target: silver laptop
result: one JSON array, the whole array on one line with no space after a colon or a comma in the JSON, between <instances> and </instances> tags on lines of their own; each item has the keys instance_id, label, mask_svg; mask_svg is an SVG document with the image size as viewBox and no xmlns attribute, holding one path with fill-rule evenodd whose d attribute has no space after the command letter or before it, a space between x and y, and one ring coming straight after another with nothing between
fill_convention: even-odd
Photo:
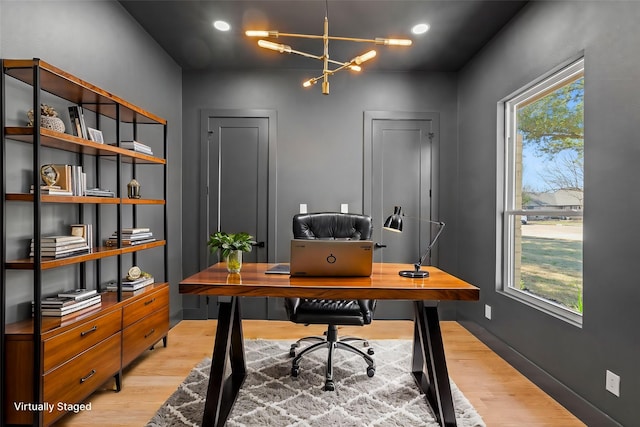
<instances>
[{"instance_id":1,"label":"silver laptop","mask_svg":"<svg viewBox=\"0 0 640 427\"><path fill-rule=\"evenodd\" d=\"M373 242L365 240L316 240L295 239L291 241L290 264L290 275L297 276L335 277L339 276L366 277L371 276L372 268Z\"/></svg>"}]
</instances>

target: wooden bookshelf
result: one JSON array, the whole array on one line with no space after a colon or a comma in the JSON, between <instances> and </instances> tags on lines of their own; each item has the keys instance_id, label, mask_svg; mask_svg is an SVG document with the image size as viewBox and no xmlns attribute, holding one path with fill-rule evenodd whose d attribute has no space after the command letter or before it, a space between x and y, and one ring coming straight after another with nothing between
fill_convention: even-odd
<instances>
[{"instance_id":1,"label":"wooden bookshelf","mask_svg":"<svg viewBox=\"0 0 640 427\"><path fill-rule=\"evenodd\" d=\"M2 185L0 201L3 213L9 203L30 203L33 207L32 221L18 221L3 215L3 230L16 225L21 226L19 238L30 237L37 243L42 236L43 211L85 222L88 215L95 229L92 245L100 245L98 238L106 232L100 218L107 218L120 227L126 217L136 226L138 205L162 210L164 230L157 236L163 239L137 245L116 247L96 246L89 252L60 258L34 257L7 260L5 251L2 265L2 305L6 308L7 296L15 291L15 278L33 272L32 298L35 302L33 315L7 324L5 316L0 319L0 343L4 344L0 362L4 369L0 425L50 425L66 414L57 409L52 412L17 411L12 402L80 402L113 377L116 391L120 391L122 369L141 354L162 339L165 345L169 324L168 240L167 200L150 198L130 199L122 194L123 184L135 177L137 164L162 168L162 191L165 196L168 182L167 157L167 120L37 58L32 59L3 59L3 88L9 77L30 86L33 92L31 107L36 110L44 92L96 114L96 125L100 126L102 117L114 121L117 136L126 125L135 136L139 126L157 125L163 128L161 155L151 155L43 128L39 122L32 126L10 126L2 128L2 144L31 146L32 160L22 159L15 164L8 159L3 160L3 177L29 174L24 180L39 181L38 164L42 165L43 149L75 154L77 165L86 166L85 161L94 161L96 186L101 187L101 179L116 190L116 197L76 196L9 192ZM76 269L62 275L57 286L64 283L67 289L84 287L99 291L104 285L103 270L108 269L108 280L125 278L121 257L126 254L134 263L138 252L162 248L162 262L156 262L157 272L151 272L159 282L133 292L101 292L101 303L61 317L42 316L41 299L54 293L43 272L63 267ZM110 174L99 173L102 160L107 160ZM63 223L62 219L47 217L46 221ZM3 247L7 247L7 239L19 239L4 235ZM108 258L115 258L115 263L98 263ZM12 241L9 246L19 246L21 241ZM26 188L38 182L21 183ZM8 276L8 270L21 270ZM30 305L31 300L16 303ZM111 204L116 208L100 209ZM160 144L157 135L154 148ZM123 205L130 206L124 214Z\"/></svg>"}]
</instances>

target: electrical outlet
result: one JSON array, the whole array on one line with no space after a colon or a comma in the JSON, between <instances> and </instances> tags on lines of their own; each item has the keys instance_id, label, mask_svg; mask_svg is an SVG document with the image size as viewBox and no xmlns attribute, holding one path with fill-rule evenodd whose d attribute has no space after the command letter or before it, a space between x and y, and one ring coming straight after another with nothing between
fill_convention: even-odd
<instances>
[{"instance_id":1,"label":"electrical outlet","mask_svg":"<svg viewBox=\"0 0 640 427\"><path fill-rule=\"evenodd\" d=\"M490 320L491 320L492 316L492 307L489 305L485 304L485 317Z\"/></svg>"},{"instance_id":2,"label":"electrical outlet","mask_svg":"<svg viewBox=\"0 0 640 427\"><path fill-rule=\"evenodd\" d=\"M299 213L302 214L306 214L307 212L307 204L301 203L299 206Z\"/></svg>"},{"instance_id":3,"label":"electrical outlet","mask_svg":"<svg viewBox=\"0 0 640 427\"><path fill-rule=\"evenodd\" d=\"M606 369L606 382L605 386L606 390L618 397L620 396L620 376Z\"/></svg>"},{"instance_id":4,"label":"electrical outlet","mask_svg":"<svg viewBox=\"0 0 640 427\"><path fill-rule=\"evenodd\" d=\"M341 205L340 212L343 213L348 213L349 209L348 208L348 203L342 203Z\"/></svg>"}]
</instances>

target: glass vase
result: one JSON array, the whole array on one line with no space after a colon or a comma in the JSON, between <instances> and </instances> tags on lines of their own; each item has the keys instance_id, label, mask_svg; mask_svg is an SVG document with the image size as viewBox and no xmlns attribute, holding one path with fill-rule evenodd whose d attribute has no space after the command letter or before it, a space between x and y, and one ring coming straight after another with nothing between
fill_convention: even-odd
<instances>
[{"instance_id":1,"label":"glass vase","mask_svg":"<svg viewBox=\"0 0 640 427\"><path fill-rule=\"evenodd\" d=\"M239 273L241 269L242 265L242 251L238 250L234 250L227 256L225 260L228 272L233 273Z\"/></svg>"}]
</instances>

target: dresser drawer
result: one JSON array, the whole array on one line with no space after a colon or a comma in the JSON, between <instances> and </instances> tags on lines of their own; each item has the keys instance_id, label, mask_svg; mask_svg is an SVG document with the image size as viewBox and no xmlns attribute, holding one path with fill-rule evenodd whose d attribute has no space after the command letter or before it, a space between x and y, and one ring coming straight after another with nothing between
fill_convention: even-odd
<instances>
[{"instance_id":1,"label":"dresser drawer","mask_svg":"<svg viewBox=\"0 0 640 427\"><path fill-rule=\"evenodd\" d=\"M123 356L122 365L126 366L144 351L149 348L168 333L169 327L169 310L166 305L163 309L157 311L123 330Z\"/></svg>"},{"instance_id":2,"label":"dresser drawer","mask_svg":"<svg viewBox=\"0 0 640 427\"><path fill-rule=\"evenodd\" d=\"M103 340L109 337L121 329L121 310L117 309L110 313L80 324L72 329L44 341L44 372L47 372L78 354L79 354Z\"/></svg>"},{"instance_id":3,"label":"dresser drawer","mask_svg":"<svg viewBox=\"0 0 640 427\"><path fill-rule=\"evenodd\" d=\"M123 311L123 329L162 307L169 305L169 286L165 286L161 288L148 293L143 294L136 298L136 301L133 302L124 306Z\"/></svg>"},{"instance_id":4,"label":"dresser drawer","mask_svg":"<svg viewBox=\"0 0 640 427\"><path fill-rule=\"evenodd\" d=\"M55 405L51 413L45 412L44 417L45 425L55 420L65 412L56 404L59 402L71 404L80 402L109 379L120 372L121 333L118 333L93 347L52 371L44 375L44 401Z\"/></svg>"}]
</instances>

